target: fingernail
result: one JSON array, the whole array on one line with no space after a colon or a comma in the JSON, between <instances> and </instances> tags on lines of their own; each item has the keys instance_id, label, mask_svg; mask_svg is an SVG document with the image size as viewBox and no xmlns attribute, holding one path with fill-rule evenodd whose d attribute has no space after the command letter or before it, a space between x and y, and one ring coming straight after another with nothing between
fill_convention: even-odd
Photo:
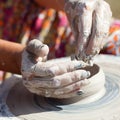
<instances>
[{"instance_id":1,"label":"fingernail","mask_svg":"<svg viewBox=\"0 0 120 120\"><path fill-rule=\"evenodd\" d=\"M77 95L81 95L84 94L83 90L79 90L77 93Z\"/></svg>"},{"instance_id":2,"label":"fingernail","mask_svg":"<svg viewBox=\"0 0 120 120\"><path fill-rule=\"evenodd\" d=\"M90 77L91 74L88 70L87 73L87 77Z\"/></svg>"},{"instance_id":3,"label":"fingernail","mask_svg":"<svg viewBox=\"0 0 120 120\"><path fill-rule=\"evenodd\" d=\"M82 68L86 67L88 65L85 63L76 63L75 68L76 70Z\"/></svg>"},{"instance_id":4,"label":"fingernail","mask_svg":"<svg viewBox=\"0 0 120 120\"><path fill-rule=\"evenodd\" d=\"M89 71L85 71L85 73L84 71L81 77L83 79L88 78L90 76L90 72Z\"/></svg>"}]
</instances>

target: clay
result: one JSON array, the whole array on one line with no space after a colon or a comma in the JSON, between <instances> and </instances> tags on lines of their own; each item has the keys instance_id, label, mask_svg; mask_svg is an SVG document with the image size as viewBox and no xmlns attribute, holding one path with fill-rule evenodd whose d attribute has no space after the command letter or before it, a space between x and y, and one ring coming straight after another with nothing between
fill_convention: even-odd
<instances>
[{"instance_id":1,"label":"clay","mask_svg":"<svg viewBox=\"0 0 120 120\"><path fill-rule=\"evenodd\" d=\"M75 58L78 60L82 60L89 63L95 55L99 53L100 50L103 46L104 45L104 41L103 41L108 35L111 19L112 14L110 8L110 6L103 0L66 0L65 5L65 10L74 35L76 42L76 49Z\"/></svg>"},{"instance_id":2,"label":"clay","mask_svg":"<svg viewBox=\"0 0 120 120\"><path fill-rule=\"evenodd\" d=\"M2 114L0 111L0 120L36 120L40 119L45 120L62 120L60 119L78 120L82 119L83 120L119 120L120 118L120 114L119 116L120 110L120 106L119 108L120 102L120 62L119 64L120 59L119 57L105 56L99 56L95 61L96 63L100 65L103 70L105 74L105 84L98 92L91 94L89 97L85 96L85 89L83 94L77 97L75 97L71 99L61 99L63 100L58 99L46 98L32 94L23 86L21 77L16 77L14 76L10 79L6 80L5 84L1 87L0 86L0 91L2 91L0 94L0 98L2 97L3 99L2 104L0 100L0 105L2 109ZM102 80L98 79L98 84L96 83L92 88L91 86L91 91L94 90L98 89L99 85L103 84ZM6 96L7 98L7 104L5 104ZM64 58L66 59L62 59L63 61L68 59ZM6 94L6 93L8 93L8 98ZM15 86L13 85L16 84Z\"/></svg>"},{"instance_id":3,"label":"clay","mask_svg":"<svg viewBox=\"0 0 120 120\"><path fill-rule=\"evenodd\" d=\"M43 44L38 40L34 39L35 40L30 41L26 48L24 50L22 54L21 72L23 77L23 83L29 91L36 94L41 95L48 97L61 98L66 98L75 96L76 92L82 85L86 84L86 81L88 81L83 79L87 79L90 75L90 71L80 70L80 68L85 68L83 67L88 66L88 64L82 61L79 61L75 60L67 62L68 61L53 63L55 62L51 63L50 61L43 61L43 59L45 56L46 58L49 51L47 46Z\"/></svg>"},{"instance_id":4,"label":"clay","mask_svg":"<svg viewBox=\"0 0 120 120\"><path fill-rule=\"evenodd\" d=\"M94 94L100 90L102 86L103 88L105 81L105 80L103 72L97 65L92 66L94 67L87 67L82 69L88 71L91 73L91 77L85 80L84 79L80 81L80 90L82 90L84 94L83 93L83 97L88 96L92 96L90 95ZM45 84L46 87L44 89L44 85L43 85L44 83L40 85L39 83L40 83L39 81L41 81L41 78L38 78L38 79L38 83L37 80L34 80L31 86L29 82L29 86L27 83L27 86L25 85L30 92L40 95L45 96L46 93L44 92L48 92L46 97L61 98L61 99L64 98L69 98L77 96L79 96L77 92L78 91L71 93L68 92L69 90L70 89L70 90L73 89L70 85L71 88L68 88L64 87L66 88L63 87L59 89L59 85L57 88L54 88L55 85L53 85L49 82L51 81L49 80L48 79L48 84L52 85L51 87L52 88L48 87L49 86ZM93 87L95 87L93 86L97 84L100 83L98 87L95 89L90 89ZM68 82L70 78L70 76L69 78L66 74L65 76L67 77L65 77ZM77 76L80 76L80 72L78 72ZM101 75L100 78L98 78L99 74ZM77 78L76 76L75 78ZM68 77L69 79L67 79ZM97 82L96 80L97 78ZM34 82L34 86L33 84ZM63 82L62 84L64 84ZM77 79L76 80L77 82ZM43 86L43 89L42 87ZM61 93L62 92L64 93Z\"/></svg>"},{"instance_id":5,"label":"clay","mask_svg":"<svg viewBox=\"0 0 120 120\"><path fill-rule=\"evenodd\" d=\"M91 73L91 75L89 79L92 82L86 86L84 86L81 88L83 92L83 94L81 95L77 95L72 98L68 99L61 99L43 98L45 97L35 95L29 92L22 84L22 82L20 82L13 87L9 93L7 100L7 103L10 109L14 115L19 116L19 118L22 118L30 120L34 119L35 120L41 119L44 120L51 118L50 119L54 116L54 118L58 119L57 116L56 111L54 114L54 112L50 114L49 111L50 110L54 111L58 110L59 112L59 107L57 108L50 105L49 102L54 101L58 101L63 104L66 105L73 104L77 104L77 101L80 105L84 104L88 104L97 100L102 97L105 93L105 87L104 89L105 79L104 74L102 70L96 65L94 65L92 69L87 67L86 70L89 70ZM48 113L49 114L48 116L50 117L46 118L48 117L46 115L44 115ZM46 103L47 101L48 99L48 103ZM41 106L42 104L42 108ZM45 100L45 103L44 102ZM45 111L47 112L44 112Z\"/></svg>"}]
</instances>

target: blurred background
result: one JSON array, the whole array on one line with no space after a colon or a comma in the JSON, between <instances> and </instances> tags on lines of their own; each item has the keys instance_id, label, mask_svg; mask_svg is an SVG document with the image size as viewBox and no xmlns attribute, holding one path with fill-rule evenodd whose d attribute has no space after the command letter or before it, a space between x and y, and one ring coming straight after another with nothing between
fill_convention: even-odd
<instances>
[{"instance_id":1,"label":"blurred background","mask_svg":"<svg viewBox=\"0 0 120 120\"><path fill-rule=\"evenodd\" d=\"M120 18L120 0L104 0L107 1L110 5L113 13L113 17Z\"/></svg>"},{"instance_id":2,"label":"blurred background","mask_svg":"<svg viewBox=\"0 0 120 120\"><path fill-rule=\"evenodd\" d=\"M30 40L34 38L36 38L49 45L50 49L50 53L48 57L51 59L54 58L69 56L74 52L75 44L74 40L75 40L70 29L65 13L61 11L56 11L53 9L44 9L44 7L38 5L33 1L35 0L0 0L0 38L8 40L14 42L25 44ZM105 46L104 47L101 51L102 54L108 54L113 55L120 56L120 0L104 0L109 3L113 14L114 19L112 19L109 33L109 37L105 40L106 42ZM3 82L1 80L5 79L7 75L2 71L0 71L0 80L1 84ZM62 0L57 0L60 1Z\"/></svg>"}]
</instances>

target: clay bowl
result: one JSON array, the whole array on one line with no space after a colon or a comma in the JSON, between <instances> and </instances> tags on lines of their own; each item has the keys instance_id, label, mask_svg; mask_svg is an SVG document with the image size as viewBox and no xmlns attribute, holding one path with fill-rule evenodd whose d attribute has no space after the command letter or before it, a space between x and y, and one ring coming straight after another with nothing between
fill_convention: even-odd
<instances>
[{"instance_id":1,"label":"clay bowl","mask_svg":"<svg viewBox=\"0 0 120 120\"><path fill-rule=\"evenodd\" d=\"M82 89L83 93L80 98L82 103L83 101L84 103L88 102L95 101L101 97L105 94L105 85L104 87L105 83L105 75L102 69L96 64L95 64L91 67L86 67L85 69L88 71L90 71L91 75L88 79L90 82L88 85L82 86L81 91Z\"/></svg>"},{"instance_id":2,"label":"clay bowl","mask_svg":"<svg viewBox=\"0 0 120 120\"><path fill-rule=\"evenodd\" d=\"M9 111L6 110L4 113L5 116L6 113L8 120L10 116L10 120L18 120L19 117L20 119L21 120L39 120L37 119L44 120L67 120L65 119L74 120L116 120L120 119L120 89L120 58L115 57L111 56L101 56L99 57L98 57L96 62L102 67L95 65L93 67L85 68L91 71L91 75L89 79L91 82L87 85L82 87L83 93L82 95L67 99L59 99L47 98L30 93L27 89L23 86L22 81L19 80L14 86L8 89L9 90L8 95L6 101L8 108L9 106ZM12 78L6 86L6 88L8 88L12 82L16 80L18 78ZM8 113L11 113L17 117L17 119L10 114ZM105 73L105 77L102 70L103 69ZM4 120L4 116L2 117Z\"/></svg>"},{"instance_id":3,"label":"clay bowl","mask_svg":"<svg viewBox=\"0 0 120 120\"><path fill-rule=\"evenodd\" d=\"M105 91L104 85L105 83L105 76L102 69L96 64L92 65L94 66L84 68L85 70L90 71L91 75L88 79L89 80L89 84L87 84L81 87L81 90L78 92L81 94L76 94L78 93L71 95L71 97L66 95L66 97L64 99L58 96L58 98L57 99L53 99L54 102L54 100L56 101L60 101L66 104L73 103L78 101L82 101L80 102L83 103L95 101L104 95ZM30 91L28 87L28 89L29 91L34 93L37 94L34 90L32 92L30 88ZM58 60L54 61L55 62L59 62L59 58ZM39 99L39 95L37 97L39 102L40 97ZM41 94L44 98L44 94L43 92L43 96L41 92ZM54 95L51 97L54 98ZM52 98L47 98L50 99Z\"/></svg>"},{"instance_id":4,"label":"clay bowl","mask_svg":"<svg viewBox=\"0 0 120 120\"><path fill-rule=\"evenodd\" d=\"M77 94L73 96L70 98L61 99L57 98L58 99L52 98L45 98L50 100L47 101L54 101L54 103L61 104L70 104L75 103L79 101L80 104L84 104L92 102L97 100L101 98L105 93L105 76L103 70L96 64L95 63L92 67L88 67L84 68L85 70L90 71L91 75L88 79L90 82L90 83L84 86L82 86L80 92L82 93L79 95ZM36 97L39 103L40 96L36 96Z\"/></svg>"}]
</instances>

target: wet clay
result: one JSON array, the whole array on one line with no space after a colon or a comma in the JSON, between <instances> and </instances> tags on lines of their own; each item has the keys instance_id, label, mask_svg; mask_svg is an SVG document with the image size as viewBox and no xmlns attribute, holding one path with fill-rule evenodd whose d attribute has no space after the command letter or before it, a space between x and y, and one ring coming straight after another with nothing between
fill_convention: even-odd
<instances>
[{"instance_id":1,"label":"wet clay","mask_svg":"<svg viewBox=\"0 0 120 120\"><path fill-rule=\"evenodd\" d=\"M5 84L1 87L0 86L0 91L4 91L4 94L0 94L0 98L2 97L4 102L0 101L1 109L2 107L0 114L0 120L36 120L40 119L45 120L59 120L63 119L64 120L66 119L73 120L119 120L120 118L120 106L119 108L120 102L120 58L109 56L102 56L97 58L95 62L97 62L100 66L102 66L100 67L94 66L97 71L93 71L93 78L96 74L97 76L98 71L101 71L101 67L102 67L103 70L105 74L105 85L101 86L104 82L104 80L99 78L98 80L96 75L95 79L91 84L91 91L93 90L93 94L89 93L88 95L87 87L85 90L83 86L83 94L79 96L69 99L55 99L42 97L31 93L23 86L22 81L22 77L21 80L17 77L12 77L12 78L8 80L7 79ZM16 81L16 85L12 84ZM8 96L6 96L6 93L8 93ZM5 104L5 101L7 101L7 104ZM94 86L92 86L93 82ZM62 59L65 60L67 59ZM89 89L90 85L88 88Z\"/></svg>"},{"instance_id":2,"label":"wet clay","mask_svg":"<svg viewBox=\"0 0 120 120\"><path fill-rule=\"evenodd\" d=\"M95 55L99 53L100 49L102 48L104 44L104 40L108 35L111 19L112 14L110 8L110 6L103 0L66 0L65 5L65 9L70 25L75 38L76 43L76 47L75 58L79 60L82 60L86 62L90 62Z\"/></svg>"}]
</instances>

